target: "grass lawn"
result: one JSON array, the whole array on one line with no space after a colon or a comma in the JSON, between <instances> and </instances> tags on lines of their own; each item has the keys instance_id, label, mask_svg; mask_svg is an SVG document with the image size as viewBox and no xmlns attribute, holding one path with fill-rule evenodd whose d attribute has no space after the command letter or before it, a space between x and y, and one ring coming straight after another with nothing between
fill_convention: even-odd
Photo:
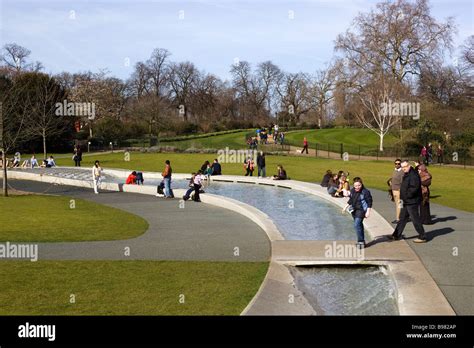
<instances>
[{"instance_id":1,"label":"grass lawn","mask_svg":"<svg viewBox=\"0 0 474 348\"><path fill-rule=\"evenodd\" d=\"M290 144L295 146L302 147L304 137L306 136L309 144L309 148L316 148L316 143L322 145L322 149L327 149L327 144L332 144L331 151L339 151L340 143L344 143L344 150L350 153L358 153L360 144L361 150L361 155L368 151L373 151L379 147L379 139L378 135L368 129L336 128L338 129L328 129L304 130L288 132L285 137ZM390 147L394 145L399 139L388 133L384 138L384 146Z\"/></svg>"},{"instance_id":2,"label":"grass lawn","mask_svg":"<svg viewBox=\"0 0 474 348\"><path fill-rule=\"evenodd\" d=\"M2 289L0 293L0 315L239 315L256 293L266 274L269 263L206 262L150 261L0 261L0 279L2 279ZM72 293L75 297L75 303L70 303ZM184 295L184 303L180 303L180 295Z\"/></svg>"},{"instance_id":3,"label":"grass lawn","mask_svg":"<svg viewBox=\"0 0 474 348\"><path fill-rule=\"evenodd\" d=\"M387 189L386 181L392 175L393 163L384 161L346 161L309 157L277 156L267 156L266 164L268 177L276 172L276 166L279 162L284 166L288 174L292 179L310 182L319 182L327 169L349 171L351 177L360 176L367 187L383 190ZM131 152L129 162L124 161L124 153L117 153L97 156L84 157L83 166L91 167L96 158L100 160L104 170L108 168L123 168L127 169L160 172L164 169L164 160L170 159L173 171L179 173L190 173L198 170L205 160L211 161L217 156L213 154L187 154L165 153L148 154ZM430 166L429 169L433 176L431 188L432 202L444 205L465 211L474 212L474 187L469 184L463 185L455 184L461 182L472 183L474 178L474 170L461 168ZM222 164L223 174L244 175L243 163ZM65 158L57 161L59 165L71 165L70 160Z\"/></svg>"},{"instance_id":4,"label":"grass lawn","mask_svg":"<svg viewBox=\"0 0 474 348\"><path fill-rule=\"evenodd\" d=\"M160 146L172 146L177 148L183 150L190 148L196 148L203 149L207 148L212 149L225 149L225 147L229 147L231 149L236 149L247 148L245 136L249 131L243 131L234 133L214 136L189 140L185 140L169 142L164 142L160 143Z\"/></svg>"},{"instance_id":5,"label":"grass lawn","mask_svg":"<svg viewBox=\"0 0 474 348\"><path fill-rule=\"evenodd\" d=\"M139 216L114 208L75 198L75 208L71 209L71 198L59 196L21 195L6 197L0 196L0 227L0 241L31 242L50 242L119 240L137 237L145 232L149 224Z\"/></svg>"}]
</instances>

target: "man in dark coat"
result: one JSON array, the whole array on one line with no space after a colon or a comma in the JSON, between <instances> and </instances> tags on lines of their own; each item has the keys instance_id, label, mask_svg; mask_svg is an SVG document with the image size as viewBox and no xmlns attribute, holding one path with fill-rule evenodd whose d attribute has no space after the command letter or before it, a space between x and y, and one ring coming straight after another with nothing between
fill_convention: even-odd
<instances>
[{"instance_id":1,"label":"man in dark coat","mask_svg":"<svg viewBox=\"0 0 474 348\"><path fill-rule=\"evenodd\" d=\"M404 173L400 189L400 198L402 206L400 213L400 219L392 235L389 235L388 238L394 240L398 240L402 239L402 234L409 217L419 235L414 241L416 243L426 243L426 239L425 232L419 214L419 208L422 198L421 180L417 171L413 169L407 160L401 162L401 167Z\"/></svg>"}]
</instances>

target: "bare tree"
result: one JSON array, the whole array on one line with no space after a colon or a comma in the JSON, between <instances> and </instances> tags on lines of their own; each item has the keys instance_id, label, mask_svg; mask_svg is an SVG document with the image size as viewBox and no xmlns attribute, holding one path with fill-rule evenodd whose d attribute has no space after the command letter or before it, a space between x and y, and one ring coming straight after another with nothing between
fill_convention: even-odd
<instances>
[{"instance_id":1,"label":"bare tree","mask_svg":"<svg viewBox=\"0 0 474 348\"><path fill-rule=\"evenodd\" d=\"M146 65L153 90L156 96L161 96L165 94L164 88L165 88L168 82L169 73L168 64L168 58L171 54L167 49L158 48L153 51L151 58L147 60Z\"/></svg>"},{"instance_id":2,"label":"bare tree","mask_svg":"<svg viewBox=\"0 0 474 348\"><path fill-rule=\"evenodd\" d=\"M28 101L24 97L23 93L24 86L20 88L13 83L10 79L4 76L0 76L0 151L2 155L3 181L3 194L6 198L8 195L7 157L8 152L14 149L22 141L29 138L30 134L24 129L28 121L26 113Z\"/></svg>"},{"instance_id":3,"label":"bare tree","mask_svg":"<svg viewBox=\"0 0 474 348\"><path fill-rule=\"evenodd\" d=\"M317 112L318 118L318 125L320 129L323 125L323 121L326 115L326 108L329 103L333 100L334 96L333 91L335 87L336 80L335 71L333 67L329 66L325 68L318 70L315 74L311 79L312 95L315 108Z\"/></svg>"},{"instance_id":4,"label":"bare tree","mask_svg":"<svg viewBox=\"0 0 474 348\"><path fill-rule=\"evenodd\" d=\"M179 113L186 122L188 120L190 96L198 78L198 71L193 63L189 62L182 62L180 63L174 63L170 65L170 71L169 80L171 87L171 95L179 111Z\"/></svg>"},{"instance_id":5,"label":"bare tree","mask_svg":"<svg viewBox=\"0 0 474 348\"><path fill-rule=\"evenodd\" d=\"M44 68L40 62L28 63L28 58L32 52L26 48L21 46L14 43L9 44L5 44L0 55L0 61L4 63L8 67L18 72L26 70L38 72Z\"/></svg>"},{"instance_id":6,"label":"bare tree","mask_svg":"<svg viewBox=\"0 0 474 348\"><path fill-rule=\"evenodd\" d=\"M298 122L301 116L309 112L312 108L310 89L311 89L308 76L302 73L290 74L292 73L286 73L280 80L276 88L280 100L280 104L287 114L289 118L290 122Z\"/></svg>"},{"instance_id":7,"label":"bare tree","mask_svg":"<svg viewBox=\"0 0 474 348\"><path fill-rule=\"evenodd\" d=\"M24 94L28 103L27 107L29 115L28 121L24 130L33 137L37 136L42 138L43 150L44 159L47 157L47 139L63 133L66 128L71 124L61 115L56 115L56 103L63 103L66 96L66 92L55 79L45 74L37 73L25 73L16 80L16 84L20 85L25 85Z\"/></svg>"},{"instance_id":8,"label":"bare tree","mask_svg":"<svg viewBox=\"0 0 474 348\"><path fill-rule=\"evenodd\" d=\"M376 9L369 12L359 14L354 21L355 33L349 30L344 34L338 36L335 47L343 56L342 62L339 66L339 71L344 71L343 76L346 82L359 97L363 106L367 107L367 112L374 117L373 121L381 126L369 128L377 133L380 138L380 149L383 150L383 138L388 130L385 126L392 127L393 122L383 122L374 111L372 102L384 100L391 90L385 81L396 81L408 85L408 76L419 76L421 66L441 60L445 49L451 49L454 28L452 18L448 19L446 23L440 23L431 16L427 0L417 0L413 3L407 0L387 1L376 4ZM372 88L377 84L375 79L383 78L379 87L385 88L381 93L382 97ZM368 97L368 90L374 90L371 100L361 100L362 96ZM368 123L361 120L361 124L368 127ZM390 95L389 98L395 99L396 95ZM365 83L371 84L366 87Z\"/></svg>"},{"instance_id":9,"label":"bare tree","mask_svg":"<svg viewBox=\"0 0 474 348\"><path fill-rule=\"evenodd\" d=\"M145 63L141 62L135 63L135 69L131 77L128 81L129 87L130 85L131 92L133 96L139 99L148 93L150 89L150 73Z\"/></svg>"},{"instance_id":10,"label":"bare tree","mask_svg":"<svg viewBox=\"0 0 474 348\"><path fill-rule=\"evenodd\" d=\"M474 35L470 35L465 41L464 45L462 45L462 53L461 57L462 59L465 63L470 65L471 67L474 66Z\"/></svg>"},{"instance_id":11,"label":"bare tree","mask_svg":"<svg viewBox=\"0 0 474 348\"><path fill-rule=\"evenodd\" d=\"M244 60L231 66L231 72L233 79L233 84L237 93L236 97L239 99L241 111L246 119L253 117L262 118L268 117L268 114L271 110L271 99L276 89L277 84L282 76L280 69L270 61L266 61L259 64L254 74L250 64Z\"/></svg>"}]
</instances>

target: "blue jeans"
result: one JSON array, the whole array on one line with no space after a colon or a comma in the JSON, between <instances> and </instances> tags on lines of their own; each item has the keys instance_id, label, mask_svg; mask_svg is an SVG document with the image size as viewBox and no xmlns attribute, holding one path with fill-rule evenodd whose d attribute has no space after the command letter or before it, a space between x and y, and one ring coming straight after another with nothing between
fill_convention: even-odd
<instances>
[{"instance_id":1,"label":"blue jeans","mask_svg":"<svg viewBox=\"0 0 474 348\"><path fill-rule=\"evenodd\" d=\"M360 242L365 242L364 233L364 229L363 222L364 218L353 216L354 220L354 225L357 236L357 241Z\"/></svg>"},{"instance_id":2,"label":"blue jeans","mask_svg":"<svg viewBox=\"0 0 474 348\"><path fill-rule=\"evenodd\" d=\"M171 196L170 187L171 178L165 178L163 179L165 188L164 191L165 197L169 197Z\"/></svg>"},{"instance_id":3,"label":"blue jeans","mask_svg":"<svg viewBox=\"0 0 474 348\"><path fill-rule=\"evenodd\" d=\"M264 166L262 167L258 167L258 176L261 176L266 177L266 167Z\"/></svg>"}]
</instances>

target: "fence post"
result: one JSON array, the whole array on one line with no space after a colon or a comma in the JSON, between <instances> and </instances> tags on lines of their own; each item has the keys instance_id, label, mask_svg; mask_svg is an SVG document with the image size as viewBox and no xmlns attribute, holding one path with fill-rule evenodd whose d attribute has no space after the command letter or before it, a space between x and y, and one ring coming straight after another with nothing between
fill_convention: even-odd
<instances>
[{"instance_id":1,"label":"fence post","mask_svg":"<svg viewBox=\"0 0 474 348\"><path fill-rule=\"evenodd\" d=\"M316 143L315 146L315 156L318 157L318 143Z\"/></svg>"},{"instance_id":2,"label":"fence post","mask_svg":"<svg viewBox=\"0 0 474 348\"><path fill-rule=\"evenodd\" d=\"M376 156L378 162L379 156L379 149L377 146L376 151Z\"/></svg>"},{"instance_id":3,"label":"fence post","mask_svg":"<svg viewBox=\"0 0 474 348\"><path fill-rule=\"evenodd\" d=\"M330 158L330 145L328 142L328 158Z\"/></svg>"},{"instance_id":4,"label":"fence post","mask_svg":"<svg viewBox=\"0 0 474 348\"><path fill-rule=\"evenodd\" d=\"M340 143L340 156L342 160L343 157L343 143Z\"/></svg>"},{"instance_id":5,"label":"fence post","mask_svg":"<svg viewBox=\"0 0 474 348\"><path fill-rule=\"evenodd\" d=\"M359 153L358 151L359 156L359 160L360 160L361 152L361 146L359 143Z\"/></svg>"}]
</instances>

